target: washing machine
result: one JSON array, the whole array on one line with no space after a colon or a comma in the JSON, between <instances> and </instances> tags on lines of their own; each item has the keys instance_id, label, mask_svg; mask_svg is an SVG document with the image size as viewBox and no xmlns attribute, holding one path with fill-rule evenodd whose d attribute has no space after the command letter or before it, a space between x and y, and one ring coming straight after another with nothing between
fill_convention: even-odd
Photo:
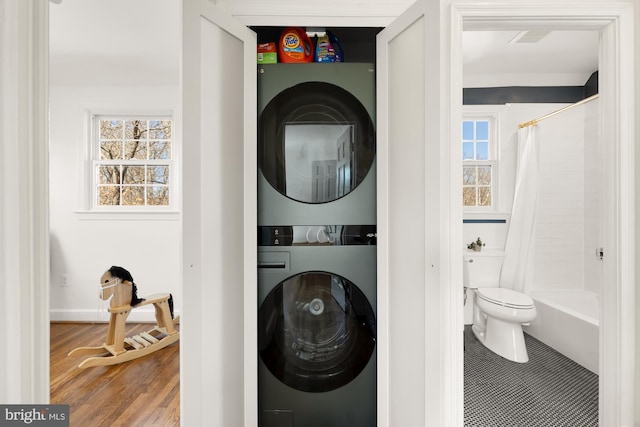
<instances>
[{"instance_id":1,"label":"washing machine","mask_svg":"<svg viewBox=\"0 0 640 427\"><path fill-rule=\"evenodd\" d=\"M291 246L261 247L258 252L259 310L258 317L259 379L259 426L267 427L374 427L376 423L376 255L375 237L369 229L347 228L329 230L327 236L338 235L332 244L295 246L295 238ZM291 236L317 232L317 227L299 227L299 231L291 231Z\"/></svg>"},{"instance_id":2,"label":"washing machine","mask_svg":"<svg viewBox=\"0 0 640 427\"><path fill-rule=\"evenodd\" d=\"M258 66L258 226L323 224L338 225L375 224L376 213L375 138L375 70L373 64L361 63L304 63L300 64L266 64Z\"/></svg>"},{"instance_id":3,"label":"washing machine","mask_svg":"<svg viewBox=\"0 0 640 427\"><path fill-rule=\"evenodd\" d=\"M258 66L258 331L259 413L260 427L371 427L376 425L376 230L375 122L375 70L371 63L306 63L302 64L267 64Z\"/></svg>"}]
</instances>

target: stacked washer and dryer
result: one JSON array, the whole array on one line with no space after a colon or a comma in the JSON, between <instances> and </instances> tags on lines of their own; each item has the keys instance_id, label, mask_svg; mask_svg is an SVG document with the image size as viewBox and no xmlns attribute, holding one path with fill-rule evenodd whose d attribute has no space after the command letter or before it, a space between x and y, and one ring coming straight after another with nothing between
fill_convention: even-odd
<instances>
[{"instance_id":1,"label":"stacked washer and dryer","mask_svg":"<svg viewBox=\"0 0 640 427\"><path fill-rule=\"evenodd\" d=\"M258 329L259 415L261 427L371 427L376 425L376 188L375 165L375 74L373 64L351 63L262 64L258 68L258 168Z\"/></svg>"}]
</instances>

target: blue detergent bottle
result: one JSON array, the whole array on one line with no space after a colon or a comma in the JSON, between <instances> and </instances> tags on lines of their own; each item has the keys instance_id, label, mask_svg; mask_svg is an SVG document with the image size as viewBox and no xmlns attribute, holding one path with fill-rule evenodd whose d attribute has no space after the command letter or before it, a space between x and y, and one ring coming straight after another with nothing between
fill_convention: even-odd
<instances>
[{"instance_id":1,"label":"blue detergent bottle","mask_svg":"<svg viewBox=\"0 0 640 427\"><path fill-rule=\"evenodd\" d=\"M343 48L337 37L332 33L331 32L327 32L328 37L329 35L329 40L333 48L335 54L334 59L335 57L335 62L344 62L344 55Z\"/></svg>"}]
</instances>

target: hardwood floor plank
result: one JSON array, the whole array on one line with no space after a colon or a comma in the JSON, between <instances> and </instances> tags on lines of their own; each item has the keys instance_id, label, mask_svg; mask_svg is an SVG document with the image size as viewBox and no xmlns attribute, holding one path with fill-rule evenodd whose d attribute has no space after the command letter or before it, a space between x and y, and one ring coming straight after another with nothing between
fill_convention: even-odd
<instances>
[{"instance_id":1,"label":"hardwood floor plank","mask_svg":"<svg viewBox=\"0 0 640 427\"><path fill-rule=\"evenodd\" d=\"M106 339L107 323L51 323L51 353L50 358L51 368L51 404L70 404L70 425L75 426L166 426L171 427L180 425L180 389L179 342L141 358L117 365L78 369L78 364L88 356L67 356L68 352L77 347L90 346L100 346ZM149 324L127 324L127 336L140 333L151 328Z\"/></svg>"}]
</instances>

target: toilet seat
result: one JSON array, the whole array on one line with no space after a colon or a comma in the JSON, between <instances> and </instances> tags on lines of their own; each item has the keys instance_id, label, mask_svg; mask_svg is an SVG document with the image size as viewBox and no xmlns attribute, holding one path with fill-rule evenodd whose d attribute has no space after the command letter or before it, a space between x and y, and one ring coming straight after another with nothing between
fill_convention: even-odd
<instances>
[{"instance_id":1,"label":"toilet seat","mask_svg":"<svg viewBox=\"0 0 640 427\"><path fill-rule=\"evenodd\" d=\"M519 309L527 309L534 308L534 301L527 295L509 289L501 288L479 288L477 291L477 296L487 302L510 308Z\"/></svg>"}]
</instances>

